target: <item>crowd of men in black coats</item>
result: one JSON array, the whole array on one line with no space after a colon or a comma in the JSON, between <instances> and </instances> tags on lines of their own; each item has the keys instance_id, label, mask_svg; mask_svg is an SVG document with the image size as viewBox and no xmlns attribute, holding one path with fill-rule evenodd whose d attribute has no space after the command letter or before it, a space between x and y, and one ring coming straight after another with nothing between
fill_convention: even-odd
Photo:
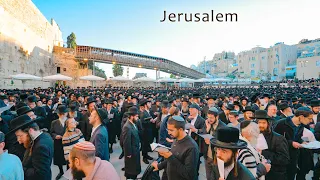
<instances>
[{"instance_id":1,"label":"crowd of men in black coats","mask_svg":"<svg viewBox=\"0 0 320 180\"><path fill-rule=\"evenodd\" d=\"M113 151L113 145L119 140L123 152L118 159L124 158L124 171L127 179L136 179L141 172L141 165L140 150L142 154L142 162L150 164L150 168L157 170L165 169L161 179L198 179L200 165L205 164L207 179L289 179L305 179L307 174L312 170L314 175L313 179L320 179L320 163L315 164L313 155L317 155L317 151L304 148L302 146L312 140L305 137L305 132L311 132L316 141L320 139L320 92L319 87L290 87L286 88L262 86L258 88L174 88L170 89L154 88L85 88L45 89L37 88L30 90L0 90L0 131L6 134L6 148L8 152L17 156L24 162L25 179L51 179L51 168L52 158L61 171L56 178L59 179L63 174L62 166L68 164L64 157L62 138L66 130L65 123L66 119L72 117L78 122L77 128L81 131L85 140L94 143L96 150L96 156L108 162ZM251 122L256 124L267 143L267 148L259 149L249 138L246 134L246 130L250 127L254 127ZM241 163L238 156L241 149L247 149L246 153L252 154L253 161L256 153L266 161L259 163L256 158L254 167ZM31 149L32 154L26 161L26 150L18 138L19 129L30 135L32 144ZM156 142L168 148L159 150L159 158L149 156L152 151L150 144ZM223 160L225 165L225 175L218 173L218 160ZM160 177L159 173L148 170L149 174L143 176L147 179L151 176ZM257 150L251 153L249 146ZM224 157L229 151L231 152L230 157ZM204 157L205 162L200 161L200 157ZM248 138L242 141L242 136ZM252 173L257 171L264 173Z\"/></svg>"}]
</instances>

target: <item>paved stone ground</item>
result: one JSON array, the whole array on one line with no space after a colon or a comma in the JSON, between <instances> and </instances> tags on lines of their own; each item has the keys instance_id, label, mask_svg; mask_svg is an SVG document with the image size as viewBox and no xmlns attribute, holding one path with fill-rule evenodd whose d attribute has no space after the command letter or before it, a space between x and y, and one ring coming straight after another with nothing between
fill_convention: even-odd
<instances>
[{"instance_id":1,"label":"paved stone ground","mask_svg":"<svg viewBox=\"0 0 320 180\"><path fill-rule=\"evenodd\" d=\"M126 179L124 176L124 171L121 171L121 168L124 167L124 159L119 160L118 158L121 153L121 148L118 142L117 144L115 144L113 148L114 152L111 155L110 161L113 165L118 173L121 179L121 180L125 180ZM200 166L200 171L199 169L200 174L199 176L199 180L206 180L204 164L204 160L205 159L201 158L202 163ZM54 165L53 164L51 168L52 170L52 176L54 180L55 178L59 172L58 167ZM141 160L142 171L138 178L142 176L144 172L148 165L143 162L142 161L142 157ZM312 171L306 176L306 180L311 180L312 175L313 177L313 173ZM154 158L156 158L158 157L157 153L156 153L152 152L154 153L149 153L150 156ZM66 167L64 167L64 170L66 170ZM160 176L162 173L163 172L160 172ZM61 179L63 179L62 177ZM151 161L150 162L151 164Z\"/></svg>"},{"instance_id":2,"label":"paved stone ground","mask_svg":"<svg viewBox=\"0 0 320 180\"><path fill-rule=\"evenodd\" d=\"M121 171L121 168L124 167L124 158L120 160L118 158L121 153L121 148L118 141L118 143L116 144L114 144L113 149L114 152L111 154L110 161L113 165L118 173L121 179L121 180L125 180L126 179L124 176L124 171ZM205 180L205 172L204 163L202 163L200 166L200 173L199 180ZM58 166L52 165L51 170L52 168L52 176L54 180L55 178L59 172ZM142 176L144 172L148 165L143 162L142 161L142 157L141 160L142 171L138 177L138 178ZM154 153L149 153L150 156L154 158L156 158L158 157L157 153L153 152ZM64 170L66 170L66 167L64 167ZM163 172L160 172L160 176L162 173ZM203 160L202 158L202 162L205 162ZM151 160L150 163L152 162ZM61 179L63 179L62 177Z\"/></svg>"}]
</instances>

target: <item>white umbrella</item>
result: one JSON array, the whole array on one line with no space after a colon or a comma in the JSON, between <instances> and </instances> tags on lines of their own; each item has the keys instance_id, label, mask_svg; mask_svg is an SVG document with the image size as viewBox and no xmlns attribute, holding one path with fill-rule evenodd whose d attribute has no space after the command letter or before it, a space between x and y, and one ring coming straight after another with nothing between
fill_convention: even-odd
<instances>
[{"instance_id":1,"label":"white umbrella","mask_svg":"<svg viewBox=\"0 0 320 180\"><path fill-rule=\"evenodd\" d=\"M72 79L71 77L60 74L56 74L56 75L47 76L43 77L43 80L56 81L71 81Z\"/></svg>"},{"instance_id":2,"label":"white umbrella","mask_svg":"<svg viewBox=\"0 0 320 180\"><path fill-rule=\"evenodd\" d=\"M108 80L113 81L133 81L130 79L126 78L122 76L118 76L111 78Z\"/></svg>"},{"instance_id":3,"label":"white umbrella","mask_svg":"<svg viewBox=\"0 0 320 180\"><path fill-rule=\"evenodd\" d=\"M97 76L91 75L87 75L89 76L83 76L78 79L84 80L93 81L104 81L105 79L106 78L102 78Z\"/></svg>"},{"instance_id":4,"label":"white umbrella","mask_svg":"<svg viewBox=\"0 0 320 180\"><path fill-rule=\"evenodd\" d=\"M231 79L223 78L217 78L213 80L216 82L228 82L233 81Z\"/></svg>"},{"instance_id":5,"label":"white umbrella","mask_svg":"<svg viewBox=\"0 0 320 180\"><path fill-rule=\"evenodd\" d=\"M28 74L23 73L21 74L11 75L10 77L14 79L21 80L22 80L23 88L24 89L25 84L27 80L41 80L41 77L36 76Z\"/></svg>"},{"instance_id":6,"label":"white umbrella","mask_svg":"<svg viewBox=\"0 0 320 180\"><path fill-rule=\"evenodd\" d=\"M177 79L167 78L161 78L163 79L159 79L158 82L174 82L179 81Z\"/></svg>"},{"instance_id":7,"label":"white umbrella","mask_svg":"<svg viewBox=\"0 0 320 180\"><path fill-rule=\"evenodd\" d=\"M194 81L197 82L214 82L214 80L212 79L206 78L202 78Z\"/></svg>"},{"instance_id":8,"label":"white umbrella","mask_svg":"<svg viewBox=\"0 0 320 180\"><path fill-rule=\"evenodd\" d=\"M151 78L146 77L142 77L140 78L135 79L132 81L137 82L154 82L157 81Z\"/></svg>"},{"instance_id":9,"label":"white umbrella","mask_svg":"<svg viewBox=\"0 0 320 180\"><path fill-rule=\"evenodd\" d=\"M186 78L182 78L184 79L179 79L179 82L194 83L196 81L194 79Z\"/></svg>"},{"instance_id":10,"label":"white umbrella","mask_svg":"<svg viewBox=\"0 0 320 180\"><path fill-rule=\"evenodd\" d=\"M36 76L28 74L23 73L21 74L11 75L10 77L14 79L23 80L41 80L41 77Z\"/></svg>"}]
</instances>

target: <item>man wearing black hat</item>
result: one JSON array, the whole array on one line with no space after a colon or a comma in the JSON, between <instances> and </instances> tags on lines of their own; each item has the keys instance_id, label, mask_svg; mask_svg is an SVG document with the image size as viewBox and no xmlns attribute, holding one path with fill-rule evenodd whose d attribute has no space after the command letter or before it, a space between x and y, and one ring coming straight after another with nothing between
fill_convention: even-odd
<instances>
[{"instance_id":1,"label":"man wearing black hat","mask_svg":"<svg viewBox=\"0 0 320 180\"><path fill-rule=\"evenodd\" d=\"M45 111L44 107L42 107L36 106L37 99L36 96L32 95L30 96L28 96L28 105L32 110L33 108L33 110L36 116L37 115L38 117L42 117L46 120L44 121L47 121L46 116L47 116L46 113L46 109Z\"/></svg>"},{"instance_id":2,"label":"man wearing black hat","mask_svg":"<svg viewBox=\"0 0 320 180\"><path fill-rule=\"evenodd\" d=\"M137 175L140 174L141 170L140 150L139 145L140 147L140 141L138 129L136 125L137 122L139 118L139 113L137 108L135 107L131 107L126 114L128 116L128 120L126 122L123 127L122 134L123 144L123 148L125 159L125 177L128 179L136 179Z\"/></svg>"},{"instance_id":3,"label":"man wearing black hat","mask_svg":"<svg viewBox=\"0 0 320 180\"><path fill-rule=\"evenodd\" d=\"M208 117L205 122L205 126L197 133L202 134L209 134L214 137L216 136L217 129L227 126L218 118L218 109L214 107L211 107L208 111L207 115ZM206 176L208 180L214 179L213 178L213 164L214 148L212 145L211 147L210 138L205 138L204 141L204 143L201 143L200 147L202 147L202 151L205 161Z\"/></svg>"},{"instance_id":4,"label":"man wearing black hat","mask_svg":"<svg viewBox=\"0 0 320 180\"><path fill-rule=\"evenodd\" d=\"M207 99L207 105L202 108L201 116L205 119L207 118L208 110L212 107L216 106L215 105L214 103L215 99L213 96L209 96Z\"/></svg>"},{"instance_id":5,"label":"man wearing black hat","mask_svg":"<svg viewBox=\"0 0 320 180\"><path fill-rule=\"evenodd\" d=\"M95 109L95 104L96 100L92 97L91 97L87 99L86 108L87 108L87 112L84 113L81 121L79 121L79 128L83 134L86 141L89 141L92 133L92 126L89 122L89 118L91 114Z\"/></svg>"},{"instance_id":6,"label":"man wearing black hat","mask_svg":"<svg viewBox=\"0 0 320 180\"><path fill-rule=\"evenodd\" d=\"M247 147L247 143L244 141L239 139L239 130L235 128L229 127L223 127L217 130L217 136L211 140L211 143L215 148L216 155L214 159L214 167L213 172L214 178L212 179L217 179L221 178L227 180L235 180L233 179L242 180L255 180L255 178L249 170L237 160L238 149L242 149ZM218 165L218 161L220 161L222 160L224 164L224 168L223 170L224 174L220 174Z\"/></svg>"},{"instance_id":7,"label":"man wearing black hat","mask_svg":"<svg viewBox=\"0 0 320 180\"><path fill-rule=\"evenodd\" d=\"M143 162L147 164L149 164L149 161L147 160L153 160L153 158L148 155L148 152L151 151L150 145L152 142L153 141L152 124L156 122L156 120L152 118L150 110L151 106L151 102L147 100L144 99L139 103L140 107L140 122L141 120L143 130L142 135L142 148Z\"/></svg>"},{"instance_id":8,"label":"man wearing black hat","mask_svg":"<svg viewBox=\"0 0 320 180\"><path fill-rule=\"evenodd\" d=\"M108 100L104 102L104 109L105 109L107 114L106 125L108 131L109 143L110 144L109 151L111 153L113 153L113 144L116 143L116 125L115 125L117 121L120 121L117 116L117 112L116 111L113 107L113 102L112 100Z\"/></svg>"},{"instance_id":9,"label":"man wearing black hat","mask_svg":"<svg viewBox=\"0 0 320 180\"><path fill-rule=\"evenodd\" d=\"M313 112L313 119L315 124L318 122L320 122L320 100L312 100L310 104L311 109Z\"/></svg>"},{"instance_id":10,"label":"man wearing black hat","mask_svg":"<svg viewBox=\"0 0 320 180\"><path fill-rule=\"evenodd\" d=\"M291 107L289 107L288 103L284 102L286 103L281 103L279 106L279 108L281 113L280 117L282 118L280 119L288 117L292 117L293 115Z\"/></svg>"},{"instance_id":11,"label":"man wearing black hat","mask_svg":"<svg viewBox=\"0 0 320 180\"><path fill-rule=\"evenodd\" d=\"M297 172L297 167L299 156L299 148L302 148L301 143L303 142L301 138L303 134L304 126L305 126L311 123L313 119L312 112L309 108L305 107L301 107L296 110L296 111L293 117L288 117L285 119L280 120L277 124L274 129L274 131L284 136L287 140L289 148L290 160L290 162L287 167L287 176L288 180L294 180L295 176Z\"/></svg>"},{"instance_id":12,"label":"man wearing black hat","mask_svg":"<svg viewBox=\"0 0 320 180\"><path fill-rule=\"evenodd\" d=\"M169 102L165 100L164 100L161 105L161 110L156 119L156 133L158 133L156 142L160 141L159 140L159 130L161 126L161 125L164 120L169 114Z\"/></svg>"},{"instance_id":13,"label":"man wearing black hat","mask_svg":"<svg viewBox=\"0 0 320 180\"><path fill-rule=\"evenodd\" d=\"M53 155L53 143L52 139L49 134L43 132L39 130L39 126L36 124L36 120L32 120L29 116L25 114L18 117L12 120L10 124L11 130L8 134L15 133L17 137L21 136L25 133L28 133L31 138L33 142L31 150L31 157L29 157L31 162L30 166L24 168L25 179L29 179L34 180L38 179L45 180L51 180L52 178L51 167Z\"/></svg>"},{"instance_id":14,"label":"man wearing black hat","mask_svg":"<svg viewBox=\"0 0 320 180\"><path fill-rule=\"evenodd\" d=\"M229 119L228 115L229 116L230 111L233 111L234 109L234 105L232 104L228 104L226 105L225 105L221 108L224 108L221 110L223 110L219 115L219 119L226 124L229 124L230 123Z\"/></svg>"},{"instance_id":15,"label":"man wearing black hat","mask_svg":"<svg viewBox=\"0 0 320 180\"><path fill-rule=\"evenodd\" d=\"M253 117L254 111L251 106L247 106L242 110L243 116L243 118L241 118L240 117L239 122L241 122L248 120L251 121L252 120L251 117Z\"/></svg>"},{"instance_id":16,"label":"man wearing black hat","mask_svg":"<svg viewBox=\"0 0 320 180\"><path fill-rule=\"evenodd\" d=\"M266 140L268 148L266 149L257 149L266 159L271 161L271 169L266 176L265 175L266 180L282 180L287 178L287 170L286 168L289 163L290 160L288 144L285 138L281 135L277 133L272 130L272 122L273 120L268 116L266 111L264 110L257 110L253 118L258 122L258 127L259 125L260 132L264 137Z\"/></svg>"},{"instance_id":17,"label":"man wearing black hat","mask_svg":"<svg viewBox=\"0 0 320 180\"><path fill-rule=\"evenodd\" d=\"M171 137L175 139L171 147L172 147L170 151L167 149L159 150L159 154L166 159L162 162L158 164L157 160L153 162L152 165L156 170L166 169L167 179L179 180L181 179L190 180L194 180L198 179L197 171L197 167L199 159L199 149L196 143L191 137L186 134L185 129L185 120L180 116L173 116L169 118L167 128L168 128L168 132Z\"/></svg>"},{"instance_id":18,"label":"man wearing black hat","mask_svg":"<svg viewBox=\"0 0 320 180\"><path fill-rule=\"evenodd\" d=\"M91 136L90 141L91 142L95 145L96 149L96 156L102 158L100 159L105 160L109 161L110 157L109 152L108 133L108 132L105 126L105 123L108 116L105 110L103 109L99 109L95 107L95 108L92 112L89 118L89 122L92 126L92 132Z\"/></svg>"},{"instance_id":19,"label":"man wearing black hat","mask_svg":"<svg viewBox=\"0 0 320 180\"><path fill-rule=\"evenodd\" d=\"M260 108L261 103L259 99L257 94L256 94L252 96L251 99L251 105L253 110L259 110Z\"/></svg>"}]
</instances>

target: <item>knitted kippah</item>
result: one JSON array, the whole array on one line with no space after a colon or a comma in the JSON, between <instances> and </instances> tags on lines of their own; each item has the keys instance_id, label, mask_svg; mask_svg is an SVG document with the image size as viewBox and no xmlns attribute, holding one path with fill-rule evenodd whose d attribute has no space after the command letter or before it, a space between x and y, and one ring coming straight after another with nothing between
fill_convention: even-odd
<instances>
[{"instance_id":1,"label":"knitted kippah","mask_svg":"<svg viewBox=\"0 0 320 180\"><path fill-rule=\"evenodd\" d=\"M91 142L85 141L81 141L83 142L80 142L76 144L75 144L74 148L87 151L95 151L95 147Z\"/></svg>"}]
</instances>

